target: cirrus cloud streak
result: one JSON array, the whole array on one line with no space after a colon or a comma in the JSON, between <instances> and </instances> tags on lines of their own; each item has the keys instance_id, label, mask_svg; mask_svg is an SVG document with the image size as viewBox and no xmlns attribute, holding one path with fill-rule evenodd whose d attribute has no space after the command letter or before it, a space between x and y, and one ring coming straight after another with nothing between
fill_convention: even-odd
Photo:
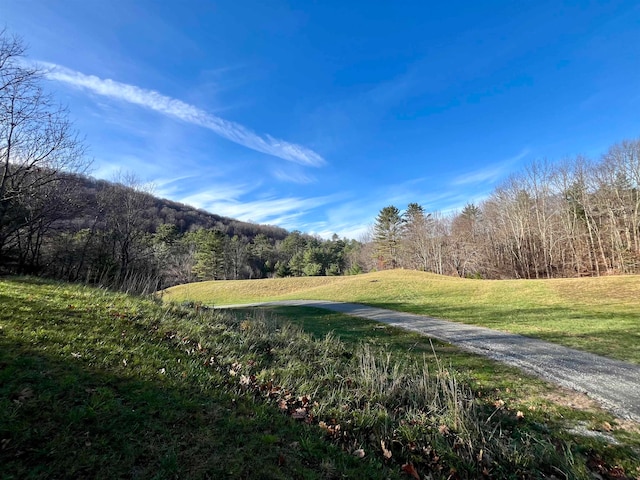
<instances>
[{"instance_id":1,"label":"cirrus cloud streak","mask_svg":"<svg viewBox=\"0 0 640 480\"><path fill-rule=\"evenodd\" d=\"M87 90L95 94L128 102L186 122L206 128L226 139L250 149L289 161L306 166L319 167L327 163L321 155L303 146L275 138L267 134L262 136L235 122L226 120L180 100L166 96L156 91L145 89L135 86L78 72L56 64L48 63L40 63L46 70L45 74L48 79L64 83L83 90Z\"/></svg>"}]
</instances>

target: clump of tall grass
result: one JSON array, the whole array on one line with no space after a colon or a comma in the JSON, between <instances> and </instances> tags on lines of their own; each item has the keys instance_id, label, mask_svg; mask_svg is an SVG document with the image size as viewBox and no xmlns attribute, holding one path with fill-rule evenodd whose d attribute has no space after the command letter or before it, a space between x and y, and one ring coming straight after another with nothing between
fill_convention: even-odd
<instances>
[{"instance_id":1,"label":"clump of tall grass","mask_svg":"<svg viewBox=\"0 0 640 480\"><path fill-rule=\"evenodd\" d=\"M444 478L502 477L508 474L518 478L544 478L545 473L579 479L587 473L559 442L528 428L521 412L511 412L502 404L488 406L476 398L459 373L442 364L435 354L420 359L391 353L383 348L365 344L351 349L332 334L318 339L293 325L259 311L240 316L173 306L162 321L169 330L168 338L186 348L188 353L201 356L208 366L218 369L224 376L227 387L242 395L251 395L272 403L285 414L304 422L318 426L326 437L354 454L375 456L385 463L397 462L406 468Z\"/></svg>"},{"instance_id":2,"label":"clump of tall grass","mask_svg":"<svg viewBox=\"0 0 640 480\"><path fill-rule=\"evenodd\" d=\"M155 271L147 271L142 269L138 270L120 271L113 272L106 270L98 276L96 284L106 288L123 292L128 294L141 295L149 295L157 291L163 282L161 278Z\"/></svg>"}]
</instances>

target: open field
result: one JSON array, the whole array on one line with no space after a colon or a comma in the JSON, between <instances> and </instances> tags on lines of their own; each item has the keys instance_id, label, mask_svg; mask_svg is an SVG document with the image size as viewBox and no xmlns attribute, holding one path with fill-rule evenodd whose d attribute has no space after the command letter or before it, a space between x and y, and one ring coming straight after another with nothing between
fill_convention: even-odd
<instances>
[{"instance_id":1,"label":"open field","mask_svg":"<svg viewBox=\"0 0 640 480\"><path fill-rule=\"evenodd\" d=\"M511 369L414 334L325 311L284 308L223 313L156 302L94 289L29 279L0 280L0 461L3 478L101 477L106 478L414 478L594 478L636 478L640 473L640 435L637 425L615 419L582 396L566 392Z\"/></svg>"},{"instance_id":2,"label":"open field","mask_svg":"<svg viewBox=\"0 0 640 480\"><path fill-rule=\"evenodd\" d=\"M165 300L178 301L188 300L217 305L288 299L328 300L361 303L383 308L420 314L517 333L619 359L640 363L640 276L617 276L593 278L537 280L506 280L494 281L462 279L412 271L397 270L343 277L313 277L236 281L214 281L175 286L162 293Z\"/></svg>"}]
</instances>

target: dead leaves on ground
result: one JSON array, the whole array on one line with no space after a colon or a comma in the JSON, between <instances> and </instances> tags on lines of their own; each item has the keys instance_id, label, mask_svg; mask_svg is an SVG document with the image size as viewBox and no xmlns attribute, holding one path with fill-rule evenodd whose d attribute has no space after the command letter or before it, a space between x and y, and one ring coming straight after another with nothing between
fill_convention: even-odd
<instances>
[{"instance_id":1,"label":"dead leaves on ground","mask_svg":"<svg viewBox=\"0 0 640 480\"><path fill-rule=\"evenodd\" d=\"M317 419L314 411L320 405L308 395L296 395L291 391L273 383L273 380L262 382L251 372L257 362L249 360L244 366L241 362L234 362L222 369L228 372L230 383L239 387L246 392L252 392L261 397L275 402L281 412L295 420L309 424L317 424L329 439L339 444L357 458L362 459L366 457L365 449L353 443L357 441L350 432L346 429L334 418L323 420ZM418 455L421 459L419 463L430 471L441 474L448 471L447 477L452 480L459 478L455 469L446 466L442 457L435 452L431 446L421 447L411 444L407 446L412 455ZM385 462L393 462L393 453L387 439L380 439L380 451ZM418 480L422 479L413 463L405 463L401 468L402 472ZM439 434L445 437L455 438L455 434L448 425L442 424L436 428ZM208 363L212 365L218 363L211 359ZM482 476L487 476L487 469L485 468ZM433 478L429 475L423 478Z\"/></svg>"},{"instance_id":2,"label":"dead leaves on ground","mask_svg":"<svg viewBox=\"0 0 640 480\"><path fill-rule=\"evenodd\" d=\"M387 464L392 465L397 462L398 467L406 476L415 479L447 478L453 480L461 478L456 469L449 466L447 461L429 445L418 445L413 442L401 442L396 438L375 438L373 434L362 446L358 444L364 438L352 429L348 420L344 420L344 426L335 418L316 418L319 404L308 395L300 395L282 386L274 384L274 380L264 381L264 372L260 373L256 360L232 361L222 355L215 355L199 342L181 336L176 332L167 332L164 337L178 347L187 348L187 353L201 356L206 366L217 370L226 376L228 384L238 391L256 396L275 403L282 413L299 422L317 425L327 438L358 458L362 459L367 457L367 453L380 458ZM492 416L521 422L525 421L524 409L520 410L508 408L504 400L494 398L493 403L494 411L485 422L490 422ZM450 425L427 422L423 427L445 438L455 452L460 448L459 434ZM492 478L495 474L493 470L495 462L481 449L476 460L476 473L479 478ZM598 474L604 479L620 478L620 467L609 467L601 461L592 458L589 467L591 471ZM351 387L352 380L347 378L344 385ZM608 424L603 426L604 430L611 428ZM536 407L529 407L529 411L534 411ZM487 398L488 406L491 400Z\"/></svg>"},{"instance_id":3,"label":"dead leaves on ground","mask_svg":"<svg viewBox=\"0 0 640 480\"><path fill-rule=\"evenodd\" d=\"M401 469L403 472L417 480L420 480L420 477L417 471L413 465L409 463L402 465Z\"/></svg>"},{"instance_id":4,"label":"dead leaves on ground","mask_svg":"<svg viewBox=\"0 0 640 480\"><path fill-rule=\"evenodd\" d=\"M240 373L243 368L242 363L234 362L229 370L229 376L238 378L238 384L245 390L250 390L261 396L271 399L275 399L280 410L296 420L308 423L313 423L315 418L312 411L314 407L318 406L317 402L312 402L310 397L306 395L296 396L290 391L273 384L273 381L259 383L257 377L249 372L246 374ZM256 363L249 361L247 366L249 370Z\"/></svg>"},{"instance_id":5,"label":"dead leaves on ground","mask_svg":"<svg viewBox=\"0 0 640 480\"><path fill-rule=\"evenodd\" d=\"M381 445L381 448L383 453L383 457L388 460L392 458L392 452L386 448L386 445L384 440L382 440L380 441Z\"/></svg>"}]
</instances>

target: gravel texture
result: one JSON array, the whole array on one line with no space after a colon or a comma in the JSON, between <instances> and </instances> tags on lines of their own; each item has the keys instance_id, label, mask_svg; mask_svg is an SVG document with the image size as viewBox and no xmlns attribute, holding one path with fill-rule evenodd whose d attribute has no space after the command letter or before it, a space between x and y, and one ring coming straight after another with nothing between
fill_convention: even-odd
<instances>
[{"instance_id":1,"label":"gravel texture","mask_svg":"<svg viewBox=\"0 0 640 480\"><path fill-rule=\"evenodd\" d=\"M422 334L456 345L468 351L520 368L524 371L563 386L586 394L620 417L640 422L640 365L633 364L604 357L536 339L515 334L433 318L421 315L393 311L358 304L307 300L293 300L244 305L217 306L216 308L229 308L259 306L300 306L320 308L377 321Z\"/></svg>"}]
</instances>

